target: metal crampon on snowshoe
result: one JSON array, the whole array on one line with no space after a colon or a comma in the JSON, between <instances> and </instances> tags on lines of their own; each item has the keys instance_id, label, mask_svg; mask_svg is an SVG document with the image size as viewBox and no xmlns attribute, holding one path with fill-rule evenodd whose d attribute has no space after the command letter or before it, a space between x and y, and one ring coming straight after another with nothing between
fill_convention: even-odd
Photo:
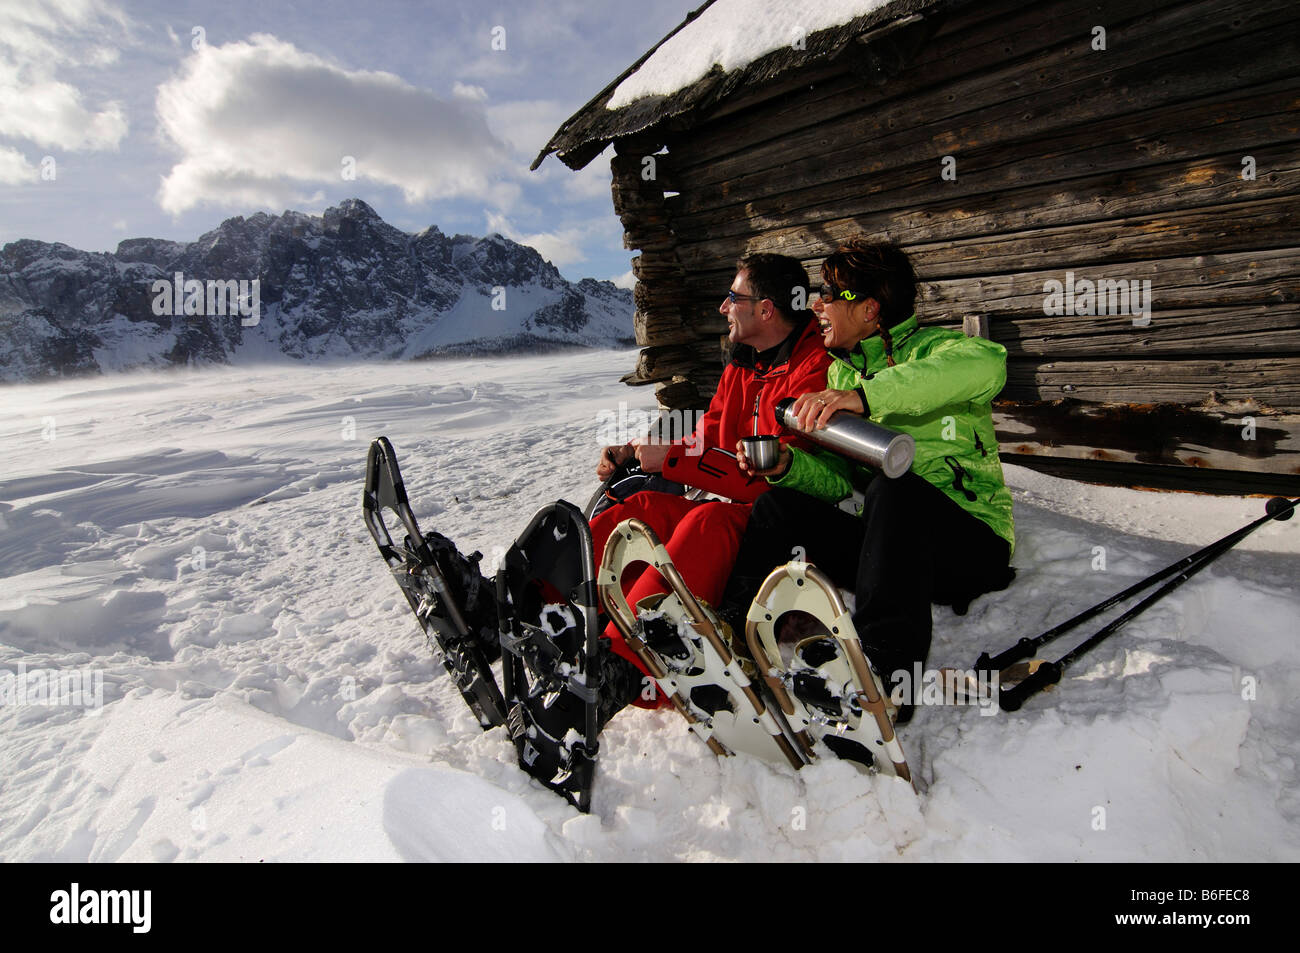
<instances>
[{"instance_id":1,"label":"metal crampon on snowshoe","mask_svg":"<svg viewBox=\"0 0 1300 953\"><path fill-rule=\"evenodd\" d=\"M842 759L911 782L910 771L894 731L890 704L875 673L871 669L840 593L828 577L811 564L796 562L775 569L765 580L746 617L746 640L756 665L778 707L794 731L805 758L817 757L818 743ZM806 613L810 624L792 647L787 639L785 653L778 632L784 617L793 612Z\"/></svg>"},{"instance_id":2,"label":"metal crampon on snowshoe","mask_svg":"<svg viewBox=\"0 0 1300 953\"><path fill-rule=\"evenodd\" d=\"M646 524L634 518L621 522L610 536L598 574L599 595L610 619L694 732L718 755L744 752L768 761L800 767L805 763L789 726L779 712L766 703L747 670L751 665L732 651L729 629L689 591L664 547ZM638 562L654 567L668 583L671 591L642 600L633 612L620 585L624 570Z\"/></svg>"}]
</instances>

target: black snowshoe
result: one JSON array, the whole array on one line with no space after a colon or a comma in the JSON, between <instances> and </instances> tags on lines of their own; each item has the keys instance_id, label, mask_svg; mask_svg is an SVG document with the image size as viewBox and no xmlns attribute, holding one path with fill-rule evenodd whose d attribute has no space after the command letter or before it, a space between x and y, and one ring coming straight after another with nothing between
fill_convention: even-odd
<instances>
[{"instance_id":1,"label":"black snowshoe","mask_svg":"<svg viewBox=\"0 0 1300 953\"><path fill-rule=\"evenodd\" d=\"M496 579L504 692L508 708L507 727L523 769L583 811L588 811L598 746L600 683L597 655L599 627L592 542L588 523L576 506L560 500L538 512L507 553Z\"/></svg>"},{"instance_id":2,"label":"black snowshoe","mask_svg":"<svg viewBox=\"0 0 1300 953\"><path fill-rule=\"evenodd\" d=\"M491 582L479 572L480 553L464 556L449 539L435 532L422 534L411 509L392 445L382 436L370 445L363 501L365 523L432 646L484 730L503 725L517 749L520 767L585 812L589 809L597 742L600 681L596 657L598 627L593 556L589 526L577 508L562 500L541 510L507 553L504 565ZM406 532L400 546L394 543L382 511L389 509ZM503 692L490 665L500 658Z\"/></svg>"},{"instance_id":3,"label":"black snowshoe","mask_svg":"<svg viewBox=\"0 0 1300 953\"><path fill-rule=\"evenodd\" d=\"M466 559L447 538L435 533L422 534L409 503L393 448L387 439L381 436L370 445L363 496L363 513L367 528L421 625L431 648L438 647L443 665L484 730L506 723L506 704L489 665L500 653L496 635L498 623L491 584L478 573L478 552ZM394 543L382 511L388 509L407 532L400 546Z\"/></svg>"}]
</instances>

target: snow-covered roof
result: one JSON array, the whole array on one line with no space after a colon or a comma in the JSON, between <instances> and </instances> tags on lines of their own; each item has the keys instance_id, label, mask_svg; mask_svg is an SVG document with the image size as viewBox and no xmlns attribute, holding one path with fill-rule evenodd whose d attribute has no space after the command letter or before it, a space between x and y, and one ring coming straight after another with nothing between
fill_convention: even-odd
<instances>
[{"instance_id":1,"label":"snow-covered roof","mask_svg":"<svg viewBox=\"0 0 1300 953\"><path fill-rule=\"evenodd\" d=\"M715 0L685 27L664 41L642 65L620 82L604 108L616 110L642 97L652 95L667 96L679 92L707 75L717 65L725 74L749 65L763 55L783 48L798 49L812 33L842 25L887 5L891 0Z\"/></svg>"},{"instance_id":2,"label":"snow-covered roof","mask_svg":"<svg viewBox=\"0 0 1300 953\"><path fill-rule=\"evenodd\" d=\"M972 0L708 0L562 125L531 165L535 169L552 151L571 168L580 169L615 139L641 132L671 120L678 127L689 126L695 117L735 93L767 83L791 71L831 60L850 49L861 52L878 37Z\"/></svg>"}]
</instances>

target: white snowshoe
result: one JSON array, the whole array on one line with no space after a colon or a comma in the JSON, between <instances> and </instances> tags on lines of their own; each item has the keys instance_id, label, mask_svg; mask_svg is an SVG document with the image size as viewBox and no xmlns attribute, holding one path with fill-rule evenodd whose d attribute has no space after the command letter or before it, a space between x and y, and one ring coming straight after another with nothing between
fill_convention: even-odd
<instances>
[{"instance_id":1,"label":"white snowshoe","mask_svg":"<svg viewBox=\"0 0 1300 953\"><path fill-rule=\"evenodd\" d=\"M793 562L774 570L765 580L746 617L746 640L751 654L778 709L794 731L805 757L816 758L822 745L838 757L910 782L910 771L894 731L896 712L864 653L848 611L836 586L819 570L809 563ZM781 640L777 633L801 630L797 641ZM790 613L805 613L804 618L789 619Z\"/></svg>"},{"instance_id":2,"label":"white snowshoe","mask_svg":"<svg viewBox=\"0 0 1300 953\"><path fill-rule=\"evenodd\" d=\"M798 769L826 751L869 770L911 781L910 772L892 725L896 713L865 656L840 593L825 575L807 563L792 563L772 571L747 614L746 648L736 646L730 628L690 593L663 546L643 521L632 519L622 522L610 537L597 577L601 600L611 620L698 736L718 755L741 752ZM668 583L671 592L644 599L633 612L619 584L625 570L638 562L655 567ZM777 632L802 628L805 636L782 647Z\"/></svg>"},{"instance_id":3,"label":"white snowshoe","mask_svg":"<svg viewBox=\"0 0 1300 953\"><path fill-rule=\"evenodd\" d=\"M764 699L750 663L734 654L730 631L709 608L691 594L666 551L651 529L637 518L621 522L610 536L597 577L601 600L612 622L695 733L719 756L741 751L762 759L799 768L805 763L788 724ZM642 600L633 612L619 585L625 569L640 562L654 568L666 579L671 591Z\"/></svg>"}]
</instances>

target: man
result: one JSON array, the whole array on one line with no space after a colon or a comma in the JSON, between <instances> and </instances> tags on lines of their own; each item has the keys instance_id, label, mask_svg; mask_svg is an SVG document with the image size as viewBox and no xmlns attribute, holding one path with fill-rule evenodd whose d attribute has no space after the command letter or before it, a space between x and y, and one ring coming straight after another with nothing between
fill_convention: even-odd
<instances>
[{"instance_id":1,"label":"man","mask_svg":"<svg viewBox=\"0 0 1300 953\"><path fill-rule=\"evenodd\" d=\"M912 435L917 445L911 472L892 480L829 452L783 448L774 467L760 472L775 488L758 498L719 611L725 621L742 620L764 577L797 546L840 586L856 590L854 625L868 657L889 689L892 675L925 660L931 640L931 603L952 605L960 614L977 595L1005 587L1014 575L1008 564L1014 544L1011 496L1004 484L991 415L991 402L1005 383L1005 349L999 344L939 327L920 328L915 315L916 277L907 255L891 243L857 238L843 245L823 262L823 291L813 306L826 348L836 357L828 375L830 389L801 395L792 409L803 430L823 427L837 410L861 414L884 426ZM834 505L865 482L864 506L856 517ZM741 469L752 473L742 451Z\"/></svg>"},{"instance_id":2,"label":"man","mask_svg":"<svg viewBox=\"0 0 1300 953\"><path fill-rule=\"evenodd\" d=\"M810 313L797 306L808 300L806 272L796 259L772 254L756 254L740 259L729 292L718 310L727 318L732 354L708 410L689 439L692 453L712 447L732 449L743 435L780 433L773 408L782 399L824 389L830 360ZM666 492L638 492L594 517L590 525L598 565L611 531L623 520L635 517L645 522L662 541L691 591L705 602L716 605L721 596L750 514L750 505L717 501L693 501ZM660 473L671 444L642 439L631 445L604 448L596 475L606 480L617 466L635 456L644 472ZM648 569L625 590L630 604L667 589L658 572ZM640 663L611 624L606 631L615 652L641 669ZM653 708L665 703L661 695L648 699L643 692L639 704Z\"/></svg>"}]
</instances>

